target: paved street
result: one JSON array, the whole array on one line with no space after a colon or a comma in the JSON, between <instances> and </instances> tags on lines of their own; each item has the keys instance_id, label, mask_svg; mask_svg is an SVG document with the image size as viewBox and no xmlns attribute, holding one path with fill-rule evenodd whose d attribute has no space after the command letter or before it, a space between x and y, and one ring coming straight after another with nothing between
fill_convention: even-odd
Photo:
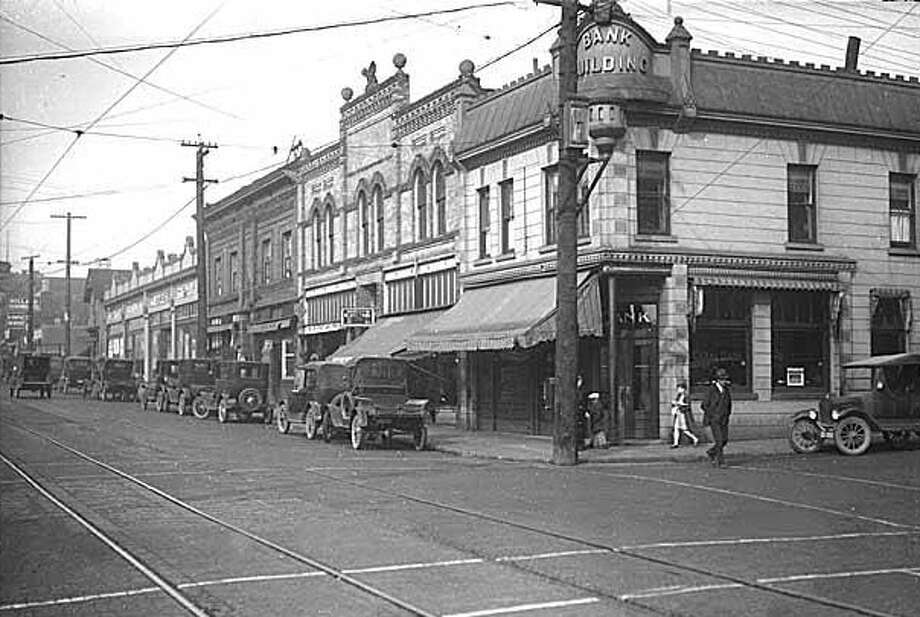
<instances>
[{"instance_id":1,"label":"paved street","mask_svg":"<svg viewBox=\"0 0 920 617\"><path fill-rule=\"evenodd\" d=\"M408 442L354 452L347 443L308 442L297 432L284 436L262 424L222 424L150 411L128 403L85 402L78 398L11 400L2 392L0 491L0 613L15 615L424 615L482 617L489 615L915 615L920 600L920 449L898 452L880 448L863 457L845 458L830 451L809 457L763 457L717 469L696 463L586 464L573 468L415 452Z\"/></svg>"}]
</instances>

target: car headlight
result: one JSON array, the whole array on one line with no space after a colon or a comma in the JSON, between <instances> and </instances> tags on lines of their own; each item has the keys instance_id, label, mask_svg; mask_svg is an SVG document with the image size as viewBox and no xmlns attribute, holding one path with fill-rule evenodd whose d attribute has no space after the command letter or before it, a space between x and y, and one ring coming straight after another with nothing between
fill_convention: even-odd
<instances>
[{"instance_id":1,"label":"car headlight","mask_svg":"<svg viewBox=\"0 0 920 617\"><path fill-rule=\"evenodd\" d=\"M838 420L841 416L842 415L840 411L835 409L834 408L831 412L831 417L834 421Z\"/></svg>"},{"instance_id":2,"label":"car headlight","mask_svg":"<svg viewBox=\"0 0 920 617\"><path fill-rule=\"evenodd\" d=\"M817 412L814 410L810 410L808 413L809 418L812 420L817 420Z\"/></svg>"}]
</instances>

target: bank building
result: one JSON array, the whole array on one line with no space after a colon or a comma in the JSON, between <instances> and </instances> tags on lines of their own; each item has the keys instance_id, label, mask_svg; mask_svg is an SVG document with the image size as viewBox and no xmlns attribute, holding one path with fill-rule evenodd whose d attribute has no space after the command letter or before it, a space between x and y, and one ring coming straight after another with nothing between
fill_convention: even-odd
<instances>
[{"instance_id":1,"label":"bank building","mask_svg":"<svg viewBox=\"0 0 920 617\"><path fill-rule=\"evenodd\" d=\"M828 393L869 387L865 381L844 382L841 365L860 356L920 349L915 299L920 293L920 259L916 195L920 156L920 85L917 78L858 70L858 41L851 41L841 67L692 49L692 25L678 18L661 43L614 3L595 3L605 8L586 16L578 28L578 91L589 113L603 115L604 130L583 135L590 165L582 177L578 230L578 366L586 392L598 392L609 407L606 429L611 443L669 437L669 402L679 381L686 381L697 397L718 367L729 373L735 402L733 437L783 436L790 414ZM554 367L558 112L558 48L551 49L553 61L496 90L481 84L472 61L462 61L456 79L414 101L410 98L409 57L396 53L388 76L378 81L375 64L365 68L363 89L344 88L338 140L302 153L283 170L295 187L296 318L289 321L301 360L384 354L407 357L417 369L419 389L442 405L437 418L471 430L552 434L554 418L543 397Z\"/></svg>"}]
</instances>

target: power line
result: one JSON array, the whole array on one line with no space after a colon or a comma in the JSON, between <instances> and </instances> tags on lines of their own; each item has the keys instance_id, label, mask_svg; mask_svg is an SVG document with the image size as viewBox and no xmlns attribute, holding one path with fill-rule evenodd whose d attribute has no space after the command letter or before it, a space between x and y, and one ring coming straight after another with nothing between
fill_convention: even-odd
<instances>
[{"instance_id":1,"label":"power line","mask_svg":"<svg viewBox=\"0 0 920 617\"><path fill-rule=\"evenodd\" d=\"M68 59L95 55L124 53L160 49L167 49L259 39L302 33L317 32L350 27L369 25L464 12L474 10L519 4L519 1L501 0L501 1L401 15L379 17L315 26L309 26L239 34L199 38L195 39L189 38L180 41L140 44L63 52L55 52L17 56L0 57L0 65L9 65L36 61Z\"/></svg>"},{"instance_id":2,"label":"power line","mask_svg":"<svg viewBox=\"0 0 920 617\"><path fill-rule=\"evenodd\" d=\"M77 133L73 140L55 161L49 170L36 185L22 203L14 210L13 214L0 224L0 231L14 218L15 218L74 147L82 135ZM91 129L122 101L128 96L140 85L141 81L148 77L172 56L178 48L173 48L168 52L138 80L100 114L84 129L84 133ZM200 22L186 37L187 40L192 36L202 27L222 8L223 4L220 4Z\"/></svg>"},{"instance_id":3,"label":"power line","mask_svg":"<svg viewBox=\"0 0 920 617\"><path fill-rule=\"evenodd\" d=\"M491 59L477 69L481 71L491 66L509 56L532 44L550 32L558 27L558 23L552 23L549 27L533 37L517 45L510 50L496 57Z\"/></svg>"},{"instance_id":4,"label":"power line","mask_svg":"<svg viewBox=\"0 0 920 617\"><path fill-rule=\"evenodd\" d=\"M872 47L877 43L885 36L896 26L908 16L915 9L917 5L915 3L894 22L887 28L881 33L870 43L863 49L866 51Z\"/></svg>"}]
</instances>

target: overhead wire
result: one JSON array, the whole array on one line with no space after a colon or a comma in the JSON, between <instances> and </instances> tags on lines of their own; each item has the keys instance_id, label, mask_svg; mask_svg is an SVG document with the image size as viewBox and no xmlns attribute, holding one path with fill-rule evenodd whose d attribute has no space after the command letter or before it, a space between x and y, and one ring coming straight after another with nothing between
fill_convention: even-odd
<instances>
[{"instance_id":1,"label":"overhead wire","mask_svg":"<svg viewBox=\"0 0 920 617\"><path fill-rule=\"evenodd\" d=\"M162 49L167 49L252 40L304 33L317 32L360 26L371 25L417 18L451 14L475 10L520 4L520 0L499 0L496 1L444 9L438 9L411 14L376 17L321 25L279 29L267 31L208 37L204 37L196 39L188 38L181 41L176 41L118 46L68 52L54 52L16 56L0 57L0 65L7 65L38 61L68 59L96 55L124 53Z\"/></svg>"},{"instance_id":2,"label":"overhead wire","mask_svg":"<svg viewBox=\"0 0 920 617\"><path fill-rule=\"evenodd\" d=\"M75 146L82 135L77 133L72 141L55 161L51 167L28 195L5 221L0 222L0 231L13 220L41 187L48 178L61 163ZM91 129L122 101L128 96L141 84L141 80L146 79L173 55L179 48L175 47L170 50L144 74L142 78L134 83L87 126L84 132ZM186 39L190 38L212 18L222 8L224 3L221 3L187 34Z\"/></svg>"},{"instance_id":3,"label":"overhead wire","mask_svg":"<svg viewBox=\"0 0 920 617\"><path fill-rule=\"evenodd\" d=\"M913 4L907 11L903 13L900 17L881 33L871 42L863 48L866 51L874 46L902 21L911 14L917 5Z\"/></svg>"}]
</instances>

